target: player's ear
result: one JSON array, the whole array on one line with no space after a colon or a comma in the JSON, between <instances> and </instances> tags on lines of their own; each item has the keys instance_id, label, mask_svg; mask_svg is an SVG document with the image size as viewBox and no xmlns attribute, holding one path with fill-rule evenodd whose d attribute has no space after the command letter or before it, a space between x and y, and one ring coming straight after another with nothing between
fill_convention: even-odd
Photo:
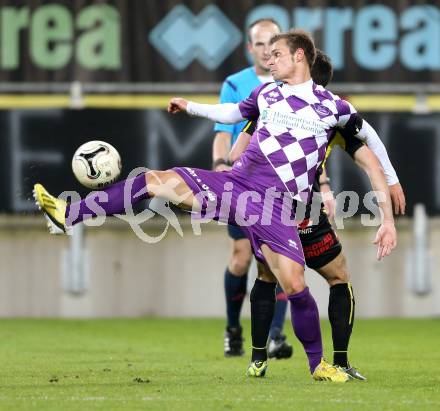
<instances>
[{"instance_id":1,"label":"player's ear","mask_svg":"<svg viewBox=\"0 0 440 411\"><path fill-rule=\"evenodd\" d=\"M248 41L246 44L248 52L251 53L252 53L253 49L251 41Z\"/></svg>"},{"instance_id":2,"label":"player's ear","mask_svg":"<svg viewBox=\"0 0 440 411\"><path fill-rule=\"evenodd\" d=\"M304 50L302 48L298 48L295 52L294 57L294 61L296 62L300 62L304 60Z\"/></svg>"}]
</instances>

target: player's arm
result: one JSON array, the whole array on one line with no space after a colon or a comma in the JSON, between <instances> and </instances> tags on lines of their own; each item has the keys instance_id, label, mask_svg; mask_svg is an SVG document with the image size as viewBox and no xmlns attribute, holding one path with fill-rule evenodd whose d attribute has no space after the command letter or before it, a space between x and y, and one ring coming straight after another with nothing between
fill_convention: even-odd
<instances>
[{"instance_id":1,"label":"player's arm","mask_svg":"<svg viewBox=\"0 0 440 411\"><path fill-rule=\"evenodd\" d=\"M377 257L379 260L385 256L389 255L396 246L397 242L397 235L395 230L392 206L390 194L384 171L376 155L367 146L363 146L354 152L354 160L367 174L370 180L372 188L375 192L382 193L383 201L378 200L378 204L383 214L383 218L382 223L377 233L374 243L378 245Z\"/></svg>"},{"instance_id":2,"label":"player's arm","mask_svg":"<svg viewBox=\"0 0 440 411\"><path fill-rule=\"evenodd\" d=\"M232 163L239 159L249 144L251 137L254 132L256 128L256 121L251 121L247 122L238 136L229 154L229 161Z\"/></svg>"},{"instance_id":3,"label":"player's arm","mask_svg":"<svg viewBox=\"0 0 440 411\"><path fill-rule=\"evenodd\" d=\"M322 199L323 204L327 214L330 219L334 218L335 214L336 206L336 201L332 192L330 184L330 179L327 174L325 166L323 167L321 175L319 177L319 181L320 191Z\"/></svg>"},{"instance_id":4,"label":"player's arm","mask_svg":"<svg viewBox=\"0 0 440 411\"><path fill-rule=\"evenodd\" d=\"M213 143L212 151L213 163L213 170L218 171L224 171L230 169L228 155L230 151L231 141L231 133L224 131L220 131L216 133Z\"/></svg>"},{"instance_id":5,"label":"player's arm","mask_svg":"<svg viewBox=\"0 0 440 411\"><path fill-rule=\"evenodd\" d=\"M193 102L179 97L173 97L170 102L167 109L169 113L174 114L181 112L186 112L192 116L202 117L213 121L225 124L234 124L244 120L245 118L240 111L239 104L234 103L212 104L206 104Z\"/></svg>"},{"instance_id":6,"label":"player's arm","mask_svg":"<svg viewBox=\"0 0 440 411\"><path fill-rule=\"evenodd\" d=\"M248 98L238 103L208 104L204 104L193 102L177 97L172 98L169 103L167 109L169 113L174 114L180 112L186 112L190 115L206 118L224 124L234 124L246 119L258 119L260 113L258 108L257 99L260 92L267 84L264 84L257 87L253 90Z\"/></svg>"},{"instance_id":7,"label":"player's arm","mask_svg":"<svg viewBox=\"0 0 440 411\"><path fill-rule=\"evenodd\" d=\"M340 116L338 125L343 128L348 132L365 142L378 158L383 168L387 182L390 187L390 191L396 214L404 214L406 205L404 193L396 173L388 156L387 150L374 128L356 112L355 108L348 102L340 99L337 103Z\"/></svg>"},{"instance_id":8,"label":"player's arm","mask_svg":"<svg viewBox=\"0 0 440 411\"><path fill-rule=\"evenodd\" d=\"M399 182L390 184L387 177L388 188L389 188L392 204L396 215L405 213L405 208L406 204L405 197L402 187ZM339 129L339 134L343 140L344 146L344 150L354 159L354 154L359 148L363 146L364 142L353 134L347 129ZM385 167L381 161L382 168Z\"/></svg>"},{"instance_id":9,"label":"player's arm","mask_svg":"<svg viewBox=\"0 0 440 411\"><path fill-rule=\"evenodd\" d=\"M216 171L226 171L231 168L228 159L228 155L231 148L231 144L232 136L235 131L235 126L230 124L216 123L214 129L216 133L214 139L212 149L212 169ZM241 100L237 94L237 87L227 78L222 85L220 95L220 103L236 103Z\"/></svg>"},{"instance_id":10,"label":"player's arm","mask_svg":"<svg viewBox=\"0 0 440 411\"><path fill-rule=\"evenodd\" d=\"M396 214L404 214L405 212L406 202L404 193L394 168L391 163L386 148L375 130L366 120L362 120L362 125L356 137L363 139L379 160L383 168L389 186L393 204L394 204L394 209Z\"/></svg>"}]
</instances>

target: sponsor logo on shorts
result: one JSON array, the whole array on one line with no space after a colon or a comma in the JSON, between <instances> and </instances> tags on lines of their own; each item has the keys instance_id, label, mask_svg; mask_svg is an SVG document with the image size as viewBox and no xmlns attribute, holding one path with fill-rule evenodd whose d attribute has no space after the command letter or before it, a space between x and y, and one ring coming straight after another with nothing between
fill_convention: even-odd
<instances>
[{"instance_id":1,"label":"sponsor logo on shorts","mask_svg":"<svg viewBox=\"0 0 440 411\"><path fill-rule=\"evenodd\" d=\"M185 168L191 176L195 178L196 181L203 190L206 191L207 196L210 202L211 201L215 201L216 199L216 195L211 191L210 187L201 180L193 168L186 167Z\"/></svg>"},{"instance_id":2,"label":"sponsor logo on shorts","mask_svg":"<svg viewBox=\"0 0 440 411\"><path fill-rule=\"evenodd\" d=\"M310 226L314 224L313 223L312 219L308 218L307 218L303 220L298 224L299 229L305 229L305 228Z\"/></svg>"},{"instance_id":3,"label":"sponsor logo on shorts","mask_svg":"<svg viewBox=\"0 0 440 411\"><path fill-rule=\"evenodd\" d=\"M304 246L303 248L304 254L306 258L317 257L321 255L325 252L331 249L334 244L335 244L335 240L331 233L327 233L321 240L310 245Z\"/></svg>"}]
</instances>

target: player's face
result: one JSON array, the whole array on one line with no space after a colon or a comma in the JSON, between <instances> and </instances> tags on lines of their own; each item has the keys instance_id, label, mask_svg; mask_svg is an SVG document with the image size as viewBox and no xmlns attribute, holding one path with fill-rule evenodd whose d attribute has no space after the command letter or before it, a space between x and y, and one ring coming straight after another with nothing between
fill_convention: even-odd
<instances>
[{"instance_id":1,"label":"player's face","mask_svg":"<svg viewBox=\"0 0 440 411\"><path fill-rule=\"evenodd\" d=\"M273 44L271 48L271 56L268 62L270 72L274 79L278 81L284 81L289 78L294 74L296 66L294 57L291 53L289 48L285 40L281 39Z\"/></svg>"},{"instance_id":2,"label":"player's face","mask_svg":"<svg viewBox=\"0 0 440 411\"><path fill-rule=\"evenodd\" d=\"M279 29L275 24L268 22L263 22L265 23L258 24L253 27L250 32L250 41L248 44L248 50L252 57L257 70L257 74L261 74L269 72L268 62L270 55L270 40L274 35L279 33Z\"/></svg>"}]
</instances>

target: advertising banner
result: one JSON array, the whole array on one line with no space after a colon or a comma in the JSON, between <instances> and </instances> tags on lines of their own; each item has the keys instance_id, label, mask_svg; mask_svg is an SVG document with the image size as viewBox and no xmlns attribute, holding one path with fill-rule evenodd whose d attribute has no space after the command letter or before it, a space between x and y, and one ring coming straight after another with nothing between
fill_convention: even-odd
<instances>
[{"instance_id":1,"label":"advertising banner","mask_svg":"<svg viewBox=\"0 0 440 411\"><path fill-rule=\"evenodd\" d=\"M313 34L317 45L331 57L335 71L334 82L384 82L391 83L440 81L440 7L438 2L421 1L413 2L393 0L384 1L295 1L279 0L275 2L236 0L209 1L205 0L130 0L96 1L72 0L44 1L2 0L0 4L0 82L114 82L118 83L159 82L222 82L227 75L248 65L246 53L247 26L256 19L270 17L276 20L285 31L293 27L306 29Z\"/></svg>"}]
</instances>

